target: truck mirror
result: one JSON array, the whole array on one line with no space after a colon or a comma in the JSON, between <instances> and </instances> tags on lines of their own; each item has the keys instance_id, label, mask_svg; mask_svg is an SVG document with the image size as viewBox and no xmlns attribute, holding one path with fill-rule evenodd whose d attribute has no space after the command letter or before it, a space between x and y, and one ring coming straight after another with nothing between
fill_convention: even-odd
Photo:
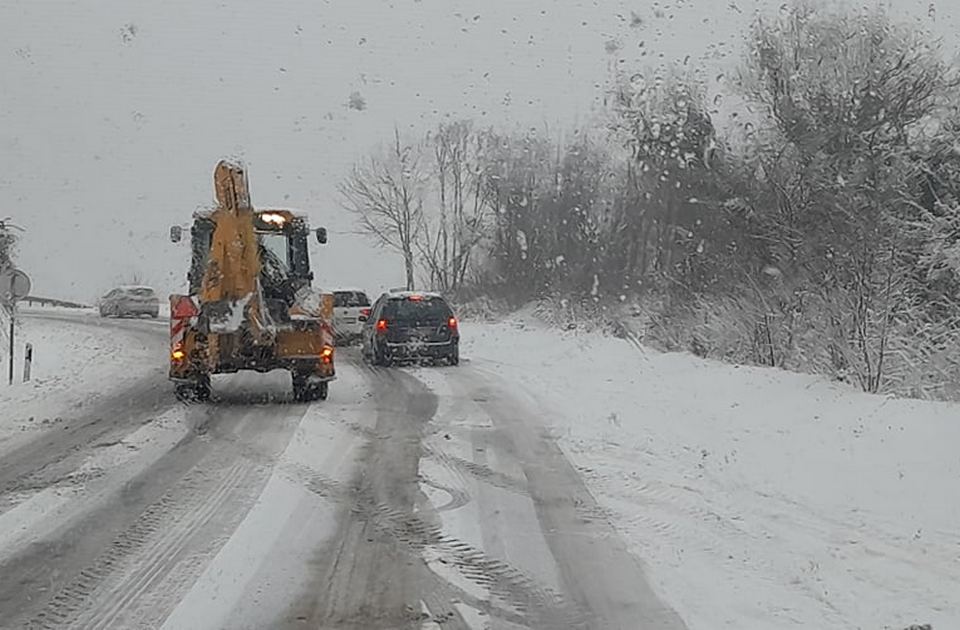
<instances>
[{"instance_id":1,"label":"truck mirror","mask_svg":"<svg viewBox=\"0 0 960 630\"><path fill-rule=\"evenodd\" d=\"M179 243L182 238L182 228L179 226L172 226L170 229L170 238L171 242L175 243Z\"/></svg>"},{"instance_id":2,"label":"truck mirror","mask_svg":"<svg viewBox=\"0 0 960 630\"><path fill-rule=\"evenodd\" d=\"M327 238L327 231L325 227L320 227L316 229L316 235L317 241L321 244L326 244L328 239Z\"/></svg>"}]
</instances>

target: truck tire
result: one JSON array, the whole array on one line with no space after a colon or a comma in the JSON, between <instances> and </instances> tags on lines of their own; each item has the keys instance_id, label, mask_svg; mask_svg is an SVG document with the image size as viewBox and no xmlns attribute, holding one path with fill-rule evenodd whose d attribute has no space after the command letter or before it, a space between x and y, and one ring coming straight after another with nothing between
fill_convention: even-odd
<instances>
[{"instance_id":1,"label":"truck tire","mask_svg":"<svg viewBox=\"0 0 960 630\"><path fill-rule=\"evenodd\" d=\"M304 402L308 400L308 378L305 374L292 373L292 386L293 398L295 402Z\"/></svg>"},{"instance_id":2,"label":"truck tire","mask_svg":"<svg viewBox=\"0 0 960 630\"><path fill-rule=\"evenodd\" d=\"M196 399L201 402L205 402L210 400L212 389L211 379L209 374L203 374L198 377L194 386Z\"/></svg>"},{"instance_id":3,"label":"truck tire","mask_svg":"<svg viewBox=\"0 0 960 630\"><path fill-rule=\"evenodd\" d=\"M301 374L294 374L292 377L293 397L296 402L309 402L315 400L326 400L329 392L329 383L325 381L320 383L309 383L309 375Z\"/></svg>"},{"instance_id":4,"label":"truck tire","mask_svg":"<svg viewBox=\"0 0 960 630\"><path fill-rule=\"evenodd\" d=\"M174 389L175 395L178 399L184 402L188 402L193 400L195 392L193 385L177 384Z\"/></svg>"},{"instance_id":5,"label":"truck tire","mask_svg":"<svg viewBox=\"0 0 960 630\"><path fill-rule=\"evenodd\" d=\"M188 383L180 383L175 386L175 394L177 398L185 402L204 402L209 401L212 389L210 375L204 375L197 378L192 382Z\"/></svg>"}]
</instances>

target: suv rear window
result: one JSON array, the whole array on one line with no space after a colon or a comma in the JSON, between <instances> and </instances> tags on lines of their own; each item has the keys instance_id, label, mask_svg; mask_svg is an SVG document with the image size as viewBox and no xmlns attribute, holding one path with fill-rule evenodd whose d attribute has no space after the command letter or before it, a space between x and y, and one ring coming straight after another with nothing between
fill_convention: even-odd
<instances>
[{"instance_id":1,"label":"suv rear window","mask_svg":"<svg viewBox=\"0 0 960 630\"><path fill-rule=\"evenodd\" d=\"M339 291L334 293L334 307L366 307L370 306L370 301L366 294L362 292L352 291Z\"/></svg>"},{"instance_id":2,"label":"suv rear window","mask_svg":"<svg viewBox=\"0 0 960 630\"><path fill-rule=\"evenodd\" d=\"M402 299L389 300L384 306L383 316L389 319L404 322L422 322L443 321L453 315L452 310L442 298L432 297L426 297L420 300Z\"/></svg>"}]
</instances>

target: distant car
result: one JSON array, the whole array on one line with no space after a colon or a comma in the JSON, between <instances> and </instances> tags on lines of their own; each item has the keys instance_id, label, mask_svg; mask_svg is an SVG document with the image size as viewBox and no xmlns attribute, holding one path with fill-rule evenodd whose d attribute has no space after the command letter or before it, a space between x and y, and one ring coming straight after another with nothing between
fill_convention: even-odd
<instances>
[{"instance_id":1,"label":"distant car","mask_svg":"<svg viewBox=\"0 0 960 630\"><path fill-rule=\"evenodd\" d=\"M428 358L447 361L451 365L459 365L459 344L460 338L458 321L451 307L443 297L435 293L391 292L382 295L374 304L362 331L361 350L364 359L376 365L388 366L395 362Z\"/></svg>"},{"instance_id":2,"label":"distant car","mask_svg":"<svg viewBox=\"0 0 960 630\"><path fill-rule=\"evenodd\" d=\"M103 296L99 301L99 311L101 317L133 317L147 315L153 318L158 318L160 303L157 294L151 287L143 286L123 286L115 288Z\"/></svg>"},{"instance_id":3,"label":"distant car","mask_svg":"<svg viewBox=\"0 0 960 630\"><path fill-rule=\"evenodd\" d=\"M361 290L337 290L333 292L334 298L334 331L336 339L342 343L351 343L359 341L364 321L369 317L371 310L371 303L366 293Z\"/></svg>"}]
</instances>

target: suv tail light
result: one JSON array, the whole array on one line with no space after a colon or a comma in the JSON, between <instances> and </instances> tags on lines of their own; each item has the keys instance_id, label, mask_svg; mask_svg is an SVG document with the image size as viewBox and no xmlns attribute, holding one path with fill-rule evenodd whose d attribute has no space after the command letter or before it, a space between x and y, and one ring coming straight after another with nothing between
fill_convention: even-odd
<instances>
[{"instance_id":1,"label":"suv tail light","mask_svg":"<svg viewBox=\"0 0 960 630\"><path fill-rule=\"evenodd\" d=\"M458 321L456 317L451 316L448 320L447 327L452 331L458 331Z\"/></svg>"},{"instance_id":2,"label":"suv tail light","mask_svg":"<svg viewBox=\"0 0 960 630\"><path fill-rule=\"evenodd\" d=\"M388 327L388 322L384 319L379 319L376 324L376 329L379 334L383 334L387 331Z\"/></svg>"},{"instance_id":3,"label":"suv tail light","mask_svg":"<svg viewBox=\"0 0 960 630\"><path fill-rule=\"evenodd\" d=\"M360 316L364 318L369 318L369 317L371 313L371 308L362 308L360 311Z\"/></svg>"}]
</instances>

